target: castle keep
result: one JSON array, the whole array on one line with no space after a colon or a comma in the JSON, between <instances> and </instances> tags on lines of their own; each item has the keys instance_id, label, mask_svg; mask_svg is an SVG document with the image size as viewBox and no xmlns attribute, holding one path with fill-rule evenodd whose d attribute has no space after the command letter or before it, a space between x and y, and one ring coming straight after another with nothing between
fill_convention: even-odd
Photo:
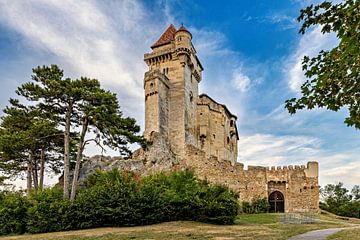
<instances>
[{"instance_id":1,"label":"castle keep","mask_svg":"<svg viewBox=\"0 0 360 240\"><path fill-rule=\"evenodd\" d=\"M250 202L258 198L267 198L271 206L271 210L277 212L318 212L319 193L318 178L318 162L308 162L306 166L292 166L272 167L250 166L245 170L243 164L237 162L237 147L239 136L236 125L237 117L224 105L219 103L207 95L198 93L198 86L202 79L203 68L197 56L196 51L192 43L192 34L182 26L178 29L171 25L151 47L152 51L144 55L144 60L148 66L144 79L145 101L145 129L144 136L153 143L147 151L135 153L134 160L142 158L148 161L145 172L162 171L168 169L177 169L192 168L199 177L207 179L211 182L224 184L240 194L240 201Z\"/></svg>"},{"instance_id":2,"label":"castle keep","mask_svg":"<svg viewBox=\"0 0 360 240\"><path fill-rule=\"evenodd\" d=\"M179 159L186 158L186 146L190 145L205 152L207 158L215 156L220 160L227 160L235 164L237 157L237 146L238 134L236 126L236 116L229 111L226 106L218 103L208 96L204 94L198 95L198 85L202 79L202 74L203 68L199 60L196 55L196 51L191 41L192 37L191 33L182 26L177 31L172 24L155 44L151 47L153 51L144 55L144 59L150 69L145 74L144 84L145 94L145 129L144 136L150 140L155 132L168 141L171 149Z\"/></svg>"}]
</instances>

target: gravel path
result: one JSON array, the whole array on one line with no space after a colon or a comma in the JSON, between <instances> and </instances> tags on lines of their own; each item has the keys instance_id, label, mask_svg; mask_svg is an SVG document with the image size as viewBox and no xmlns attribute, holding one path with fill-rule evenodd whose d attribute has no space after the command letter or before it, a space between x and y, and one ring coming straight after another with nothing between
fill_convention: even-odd
<instances>
[{"instance_id":1,"label":"gravel path","mask_svg":"<svg viewBox=\"0 0 360 240\"><path fill-rule=\"evenodd\" d=\"M334 228L319 230L312 231L299 235L289 238L289 240L326 240L327 237L338 232L339 231L346 229L353 228L359 228L359 226L355 226L357 227L338 228Z\"/></svg>"}]
</instances>

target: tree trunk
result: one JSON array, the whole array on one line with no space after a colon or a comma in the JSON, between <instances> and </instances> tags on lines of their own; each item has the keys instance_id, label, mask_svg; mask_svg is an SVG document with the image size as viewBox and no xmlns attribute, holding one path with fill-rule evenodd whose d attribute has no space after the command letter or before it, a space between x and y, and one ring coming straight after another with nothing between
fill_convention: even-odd
<instances>
[{"instance_id":1,"label":"tree trunk","mask_svg":"<svg viewBox=\"0 0 360 240\"><path fill-rule=\"evenodd\" d=\"M68 108L65 114L65 122L64 141L64 174L63 195L64 199L69 199L69 180L70 160L70 134L71 120L72 104L69 104Z\"/></svg>"},{"instance_id":2,"label":"tree trunk","mask_svg":"<svg viewBox=\"0 0 360 240\"><path fill-rule=\"evenodd\" d=\"M42 190L43 190L44 181L44 177L45 161L45 152L44 148L41 149L40 160L40 178L39 189Z\"/></svg>"},{"instance_id":3,"label":"tree trunk","mask_svg":"<svg viewBox=\"0 0 360 240\"><path fill-rule=\"evenodd\" d=\"M34 185L35 195L37 194L38 186L38 173L37 162L36 158L33 158L33 169L32 167L33 179Z\"/></svg>"},{"instance_id":4,"label":"tree trunk","mask_svg":"<svg viewBox=\"0 0 360 240\"><path fill-rule=\"evenodd\" d=\"M27 167L27 197L30 197L32 188L32 168L33 156L31 152L29 152Z\"/></svg>"},{"instance_id":5,"label":"tree trunk","mask_svg":"<svg viewBox=\"0 0 360 240\"><path fill-rule=\"evenodd\" d=\"M74 168L73 177L72 188L71 190L70 201L74 201L75 199L78 181L80 166L82 158L83 151L85 146L84 145L84 141L88 126L88 117L84 117L82 125L82 130L80 136L77 152L75 170Z\"/></svg>"}]
</instances>

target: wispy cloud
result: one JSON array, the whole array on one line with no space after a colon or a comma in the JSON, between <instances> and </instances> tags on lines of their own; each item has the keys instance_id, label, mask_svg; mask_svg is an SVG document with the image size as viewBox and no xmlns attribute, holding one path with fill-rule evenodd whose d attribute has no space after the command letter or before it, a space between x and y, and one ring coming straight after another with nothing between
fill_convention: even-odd
<instances>
[{"instance_id":1,"label":"wispy cloud","mask_svg":"<svg viewBox=\"0 0 360 240\"><path fill-rule=\"evenodd\" d=\"M302 70L302 61L304 56L315 56L322 50L328 50L335 46L339 42L335 34L321 34L321 27L315 27L302 36L293 54L288 57L284 62L286 67L283 70L288 81L288 85L291 91L298 93L300 92L300 88L302 84L305 80L304 72Z\"/></svg>"},{"instance_id":2,"label":"wispy cloud","mask_svg":"<svg viewBox=\"0 0 360 240\"><path fill-rule=\"evenodd\" d=\"M232 81L236 89L240 91L241 92L245 92L249 90L251 83L251 81L249 77L243 73L241 68L237 68L233 74L233 81Z\"/></svg>"},{"instance_id":3,"label":"wispy cloud","mask_svg":"<svg viewBox=\"0 0 360 240\"><path fill-rule=\"evenodd\" d=\"M198 29L193 27L189 28L189 29L194 37L193 41L197 51L203 58L214 56L219 57L221 57L225 55L234 54L231 50L226 47L226 40L227 42L226 36L222 33L217 31L205 29Z\"/></svg>"},{"instance_id":4,"label":"wispy cloud","mask_svg":"<svg viewBox=\"0 0 360 240\"><path fill-rule=\"evenodd\" d=\"M289 29L298 28L299 25L296 19L296 18L293 17L282 13L275 13L267 16L264 20L276 25L282 30L287 30Z\"/></svg>"},{"instance_id":5,"label":"wispy cloud","mask_svg":"<svg viewBox=\"0 0 360 240\"><path fill-rule=\"evenodd\" d=\"M278 136L270 134L253 134L255 135L243 136L241 137L239 143L239 161L249 165L263 165L268 166L293 164L294 160L300 163L311 159L317 151L319 151L322 142L316 138L308 136L294 136L288 135Z\"/></svg>"}]
</instances>

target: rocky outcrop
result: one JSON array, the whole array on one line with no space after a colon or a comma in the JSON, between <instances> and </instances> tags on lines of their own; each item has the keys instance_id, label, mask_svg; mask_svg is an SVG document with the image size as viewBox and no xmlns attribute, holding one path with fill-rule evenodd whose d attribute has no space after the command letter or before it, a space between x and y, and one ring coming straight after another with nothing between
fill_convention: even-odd
<instances>
[{"instance_id":1,"label":"rocky outcrop","mask_svg":"<svg viewBox=\"0 0 360 240\"><path fill-rule=\"evenodd\" d=\"M114 169L118 169L124 171L130 171L140 175L144 176L159 172L167 172L173 170L179 163L176 158L173 152L171 151L167 140L158 136L156 133L152 137L152 141L149 147L145 151L141 148L135 151L131 159L126 159L119 157L114 157L98 155L92 157L86 160L83 164L80 171L79 176L79 182L82 186L88 176L98 169L102 170L107 171Z\"/></svg>"}]
</instances>

